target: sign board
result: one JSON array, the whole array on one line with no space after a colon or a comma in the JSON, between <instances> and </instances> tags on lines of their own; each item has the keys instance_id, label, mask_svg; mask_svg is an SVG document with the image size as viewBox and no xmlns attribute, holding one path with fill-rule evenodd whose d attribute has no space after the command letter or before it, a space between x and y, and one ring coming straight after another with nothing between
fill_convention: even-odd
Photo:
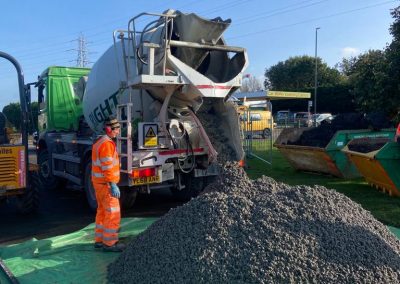
<instances>
[{"instance_id":1,"label":"sign board","mask_svg":"<svg viewBox=\"0 0 400 284\"><path fill-rule=\"evenodd\" d=\"M26 187L26 171L25 164L26 160L25 153L25 146L0 146L0 167L1 171L0 178L0 189L10 190L11 189L17 189Z\"/></svg>"},{"instance_id":2,"label":"sign board","mask_svg":"<svg viewBox=\"0 0 400 284\"><path fill-rule=\"evenodd\" d=\"M144 142L144 147L157 147L158 145L158 125L156 124L145 124L144 126L143 124Z\"/></svg>"},{"instance_id":3,"label":"sign board","mask_svg":"<svg viewBox=\"0 0 400 284\"><path fill-rule=\"evenodd\" d=\"M313 103L310 99L308 102L308 106L311 107L312 107Z\"/></svg>"},{"instance_id":4,"label":"sign board","mask_svg":"<svg viewBox=\"0 0 400 284\"><path fill-rule=\"evenodd\" d=\"M282 99L310 99L311 97L311 93L305 92L296 92L278 91L268 91L267 94L267 98Z\"/></svg>"}]
</instances>

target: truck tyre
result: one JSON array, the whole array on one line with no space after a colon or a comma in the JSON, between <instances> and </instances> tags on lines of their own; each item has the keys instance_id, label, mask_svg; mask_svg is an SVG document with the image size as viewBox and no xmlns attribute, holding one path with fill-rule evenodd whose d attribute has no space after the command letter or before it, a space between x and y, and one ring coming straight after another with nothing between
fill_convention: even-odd
<instances>
[{"instance_id":1,"label":"truck tyre","mask_svg":"<svg viewBox=\"0 0 400 284\"><path fill-rule=\"evenodd\" d=\"M182 202L188 201L192 198L197 196L204 188L204 177L193 177L192 175L188 174L182 174L182 182L185 186L186 187L180 190L178 188L174 187L171 188L171 191L174 197L179 201L184 201Z\"/></svg>"},{"instance_id":2,"label":"truck tyre","mask_svg":"<svg viewBox=\"0 0 400 284\"><path fill-rule=\"evenodd\" d=\"M95 192L91 179L91 172L92 162L90 161L86 164L85 169L84 188L89 206L92 211L96 212L97 208L97 202Z\"/></svg>"},{"instance_id":3,"label":"truck tyre","mask_svg":"<svg viewBox=\"0 0 400 284\"><path fill-rule=\"evenodd\" d=\"M52 173L51 165L49 159L50 155L47 149L44 149L39 152L38 156L39 172L40 184L45 187L51 190L55 189L58 187L62 186L61 178L55 177Z\"/></svg>"},{"instance_id":4,"label":"truck tyre","mask_svg":"<svg viewBox=\"0 0 400 284\"><path fill-rule=\"evenodd\" d=\"M37 212L39 206L40 196L39 198L40 190L40 181L37 173L31 173L30 180L29 184L27 186L24 190L24 194L17 196L17 205L18 211L22 214L26 214L33 213Z\"/></svg>"},{"instance_id":5,"label":"truck tyre","mask_svg":"<svg viewBox=\"0 0 400 284\"><path fill-rule=\"evenodd\" d=\"M120 203L122 208L124 209L128 209L132 208L136 200L138 192L137 191L130 188L121 188L121 192Z\"/></svg>"}]
</instances>

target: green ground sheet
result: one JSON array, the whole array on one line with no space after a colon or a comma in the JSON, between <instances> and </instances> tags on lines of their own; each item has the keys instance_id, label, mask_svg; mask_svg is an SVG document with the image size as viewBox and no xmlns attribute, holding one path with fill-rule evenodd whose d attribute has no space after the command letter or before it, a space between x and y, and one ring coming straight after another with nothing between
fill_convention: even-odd
<instances>
[{"instance_id":1,"label":"green ground sheet","mask_svg":"<svg viewBox=\"0 0 400 284\"><path fill-rule=\"evenodd\" d=\"M117 258L120 253L103 252L102 249L94 249L93 245L94 233L94 223L76 232L46 239L41 240L33 239L17 244L6 246L0 246L0 257L19 283L87 283L106 283L107 266ZM154 222L157 218L123 218L121 224L120 239L126 243L143 231ZM3 272L0 272L0 283L12 283ZM400 240L400 228L388 227L396 235Z\"/></svg>"}]
</instances>

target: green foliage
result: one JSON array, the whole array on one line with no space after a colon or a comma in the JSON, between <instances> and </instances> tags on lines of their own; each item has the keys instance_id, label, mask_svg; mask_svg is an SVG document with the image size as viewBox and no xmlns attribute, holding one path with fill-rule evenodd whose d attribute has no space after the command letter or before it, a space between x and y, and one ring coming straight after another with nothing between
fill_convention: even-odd
<instances>
[{"instance_id":1,"label":"green foliage","mask_svg":"<svg viewBox=\"0 0 400 284\"><path fill-rule=\"evenodd\" d=\"M354 112L355 110L355 105L353 95L351 91L351 87L347 83L343 83L335 86L323 87L319 87L317 97L317 111L321 113L328 112L335 114L339 113ZM297 100L278 100L272 102L274 112L275 111L288 109L294 112L303 111L307 111L308 104L308 100L302 99ZM311 99L314 103L314 88L305 89L297 90L298 91L311 93Z\"/></svg>"},{"instance_id":2,"label":"green foliage","mask_svg":"<svg viewBox=\"0 0 400 284\"><path fill-rule=\"evenodd\" d=\"M265 74L266 78L264 83L267 88L274 90L295 91L308 92L312 94L311 100L314 101L315 85L315 58L308 56L292 57L285 61L277 64L266 70ZM341 75L337 69L331 68L319 58L317 58L318 74L318 87L317 108L318 112L330 112L334 113L354 111L354 107L353 100L348 88L346 76ZM272 102L275 110L289 109L293 111L307 111L308 107L308 100L281 100Z\"/></svg>"},{"instance_id":3,"label":"green foliage","mask_svg":"<svg viewBox=\"0 0 400 284\"><path fill-rule=\"evenodd\" d=\"M10 103L4 107L2 111L6 116L8 120L12 125L14 127L18 130L20 130L21 124L21 114L20 103Z\"/></svg>"},{"instance_id":4,"label":"green foliage","mask_svg":"<svg viewBox=\"0 0 400 284\"><path fill-rule=\"evenodd\" d=\"M265 87L269 89L274 90L297 91L301 89L308 89L314 87L315 83L315 58L308 56L298 56L294 57L291 57L285 61L277 64L265 70L265 75L266 79L264 83ZM334 86L343 80L343 79L338 70L331 68L319 58L317 58L318 76L318 85L325 87Z\"/></svg>"},{"instance_id":5,"label":"green foliage","mask_svg":"<svg viewBox=\"0 0 400 284\"><path fill-rule=\"evenodd\" d=\"M356 62L357 61L357 57L352 57L348 58L343 58L341 62L335 65L335 66L340 72L344 77L344 79L347 79L351 72L352 68Z\"/></svg>"},{"instance_id":6,"label":"green foliage","mask_svg":"<svg viewBox=\"0 0 400 284\"><path fill-rule=\"evenodd\" d=\"M393 37L393 41L383 50L372 50L353 58L347 59L343 59L342 63L337 65L343 75L348 77L350 91L353 95L357 110L363 112L375 112L380 111L386 113L390 118L395 119L396 115L398 116L400 108L400 7L398 7L391 12L394 21L389 30Z\"/></svg>"},{"instance_id":7,"label":"green foliage","mask_svg":"<svg viewBox=\"0 0 400 284\"><path fill-rule=\"evenodd\" d=\"M369 50L368 52L359 56L354 64L350 69L349 75L350 83L353 87L353 92L356 104L358 109L363 112L368 112L380 110L386 113L393 113L393 108L395 108L395 101L393 101L394 97L390 96L387 89L388 85L387 70L388 63L384 52L379 50Z\"/></svg>"},{"instance_id":8,"label":"green foliage","mask_svg":"<svg viewBox=\"0 0 400 284\"><path fill-rule=\"evenodd\" d=\"M383 112L393 120L400 120L400 6L391 11L394 20L389 30L394 40L383 50L371 50L357 57L345 58L340 63L336 64L336 69L330 68L318 58L318 87L317 108L318 112L330 112L335 113L357 111L369 113L374 112ZM273 66L265 71L266 79L264 84L269 90L303 91L314 93L315 58L308 56L299 56L290 58ZM274 110L289 109L295 111L307 111L307 102L296 100L274 102Z\"/></svg>"},{"instance_id":9,"label":"green foliage","mask_svg":"<svg viewBox=\"0 0 400 284\"><path fill-rule=\"evenodd\" d=\"M14 127L19 131L21 128L21 110L20 103L11 103L4 107L2 111L6 116L8 120L12 125ZM30 124L28 128L28 133L33 133L37 128L38 107L38 103L36 102L32 102L31 105L31 111L29 115Z\"/></svg>"},{"instance_id":10,"label":"green foliage","mask_svg":"<svg viewBox=\"0 0 400 284\"><path fill-rule=\"evenodd\" d=\"M395 9L391 13L394 19L394 21L390 28L390 32L393 37L392 43L387 47L385 51L388 64L387 69L387 84L386 88L387 96L392 98L388 103L393 103L392 110L392 115L398 115L400 108L400 6Z\"/></svg>"}]
</instances>

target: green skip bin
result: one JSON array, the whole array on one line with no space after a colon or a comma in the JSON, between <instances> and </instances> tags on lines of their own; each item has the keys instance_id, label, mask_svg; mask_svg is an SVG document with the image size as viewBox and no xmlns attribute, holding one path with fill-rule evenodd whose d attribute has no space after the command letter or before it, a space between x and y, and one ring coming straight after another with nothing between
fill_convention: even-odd
<instances>
[{"instance_id":1,"label":"green skip bin","mask_svg":"<svg viewBox=\"0 0 400 284\"><path fill-rule=\"evenodd\" d=\"M304 132L314 128L288 128L283 130L277 139L274 145L296 170L318 173L325 174L345 178L351 178L360 177L361 175L355 166L348 158L345 153L341 151L352 139L368 137L373 138L380 137L382 138L393 139L395 134L395 129L382 129L379 131L375 131L367 129L361 130L343 130L337 131L329 142L325 147L304 146L296 145L289 145L297 141Z\"/></svg>"},{"instance_id":2,"label":"green skip bin","mask_svg":"<svg viewBox=\"0 0 400 284\"><path fill-rule=\"evenodd\" d=\"M342 150L354 164L368 183L392 196L396 196L400 197L400 144L391 139L387 141L377 138L366 138L362 139L354 139Z\"/></svg>"}]
</instances>

